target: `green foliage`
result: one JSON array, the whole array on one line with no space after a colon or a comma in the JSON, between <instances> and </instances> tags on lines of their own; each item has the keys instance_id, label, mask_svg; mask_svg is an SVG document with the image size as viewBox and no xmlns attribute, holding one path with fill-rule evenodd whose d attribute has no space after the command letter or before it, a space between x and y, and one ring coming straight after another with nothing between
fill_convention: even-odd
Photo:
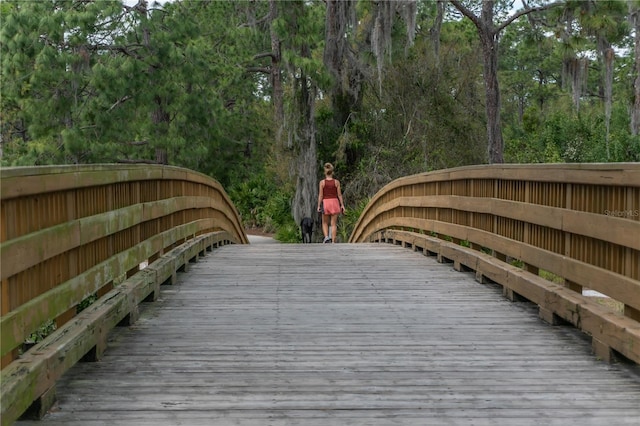
<instances>
[{"instance_id":1,"label":"green foliage","mask_svg":"<svg viewBox=\"0 0 640 426\"><path fill-rule=\"evenodd\" d=\"M265 227L270 230L276 230L293 222L291 215L291 207L292 193L284 190L276 190L271 195L266 202L260 218ZM294 223L293 226L297 226Z\"/></svg>"},{"instance_id":2,"label":"green foliage","mask_svg":"<svg viewBox=\"0 0 640 426\"><path fill-rule=\"evenodd\" d=\"M460 24L452 24L443 29L441 57L436 59L433 46L427 38L418 38L406 57L398 57L383 70L384 76L380 92L374 86L365 93L361 112L350 117L349 126L342 130L333 146L336 158L344 159L348 166L344 172L347 178L345 185L346 199L355 201L373 196L385 184L398 177L443 168L482 163L486 156L486 125L483 119L484 107L480 101L483 92L480 84L478 54L464 34L455 33Z\"/></svg>"},{"instance_id":3,"label":"green foliage","mask_svg":"<svg viewBox=\"0 0 640 426\"><path fill-rule=\"evenodd\" d=\"M145 15L134 9L125 9L120 1L106 0L98 2L49 1L45 2L10 2L1 9L6 16L0 35L2 42L2 112L3 165L154 161L159 151L164 151L170 163L195 169L215 176L226 185L234 174L229 165L240 167L248 149L258 146L246 141L259 139L262 145L264 127L253 128L249 123L262 123L254 94L258 82L248 76L239 64L252 55L240 24L244 17L240 4L229 2L208 3L189 1L166 4L163 9L153 8Z\"/></svg>"},{"instance_id":4,"label":"green foliage","mask_svg":"<svg viewBox=\"0 0 640 426\"><path fill-rule=\"evenodd\" d=\"M277 185L275 180L264 172L232 186L229 190L229 195L238 210L245 228L262 228L267 232L276 232L275 238L283 242L299 242L300 238L299 227L295 224L291 215L291 201L294 193L291 189Z\"/></svg>"},{"instance_id":5,"label":"green foliage","mask_svg":"<svg viewBox=\"0 0 640 426\"><path fill-rule=\"evenodd\" d=\"M37 343L43 340L57 329L56 324L54 320L49 320L38 328L36 332L33 333L26 339L25 344L30 345Z\"/></svg>"},{"instance_id":6,"label":"green foliage","mask_svg":"<svg viewBox=\"0 0 640 426\"><path fill-rule=\"evenodd\" d=\"M554 162L608 162L604 134L604 123L600 108L596 105L585 105L579 113L575 113L569 104L569 100L565 98L552 103L547 114L532 106L524 115L524 130L509 126L505 128L506 141L505 150L505 159L509 162L525 163ZM626 129L622 129L618 126L613 126L610 145L610 161L636 161L640 156L637 137L632 137ZM621 107L614 111L614 121L619 120L624 126L628 126L628 122Z\"/></svg>"},{"instance_id":7,"label":"green foliage","mask_svg":"<svg viewBox=\"0 0 640 426\"><path fill-rule=\"evenodd\" d=\"M554 30L557 37L549 37L549 29L542 26L531 27L524 21L508 26L501 41L501 81L504 109L505 160L509 162L582 162L637 161L638 155L637 143L629 132L629 112L633 97L628 77L632 66L628 56L614 58L614 83L609 138L607 147L607 117L605 113L604 88L608 83L604 79L603 62L600 56L594 58L594 52L601 54L602 49L614 42L622 49L628 49L629 31L624 17L628 10L624 1L606 2L567 2L566 9L572 12L557 8L549 13L550 21L559 24Z\"/></svg>"},{"instance_id":8,"label":"green foliage","mask_svg":"<svg viewBox=\"0 0 640 426\"><path fill-rule=\"evenodd\" d=\"M96 293L87 297L76 306L76 314L81 312L87 308L91 305L97 300L98 300L98 296L97 293Z\"/></svg>"},{"instance_id":9,"label":"green foliage","mask_svg":"<svg viewBox=\"0 0 640 426\"><path fill-rule=\"evenodd\" d=\"M344 214L340 216L338 228L338 233L340 241L347 242L354 229L356 224L370 200L371 199L365 198L360 200L351 207L345 210Z\"/></svg>"},{"instance_id":10,"label":"green foliage","mask_svg":"<svg viewBox=\"0 0 640 426\"><path fill-rule=\"evenodd\" d=\"M29 346L39 342L45 339L49 335L54 332L57 328L55 321L52 318L42 325L24 341L25 345ZM83 300L76 308L76 313L79 313L95 302L97 299L97 294L93 294Z\"/></svg>"},{"instance_id":11,"label":"green foliage","mask_svg":"<svg viewBox=\"0 0 640 426\"><path fill-rule=\"evenodd\" d=\"M267 226L267 214L265 214L265 206L270 197L277 191L277 187L271 180L266 178L265 174L256 175L245 181L237 183L228 189L228 193L239 213L245 227L250 228Z\"/></svg>"},{"instance_id":12,"label":"green foliage","mask_svg":"<svg viewBox=\"0 0 640 426\"><path fill-rule=\"evenodd\" d=\"M524 268L524 262L521 260L513 258L510 258L509 264L516 267L521 269Z\"/></svg>"},{"instance_id":13,"label":"green foliage","mask_svg":"<svg viewBox=\"0 0 640 426\"><path fill-rule=\"evenodd\" d=\"M288 214L289 219L284 223L279 226L275 235L275 239L281 242L286 243L299 243L301 240L301 235L299 226L294 223L292 218L290 214Z\"/></svg>"},{"instance_id":14,"label":"green foliage","mask_svg":"<svg viewBox=\"0 0 640 426\"><path fill-rule=\"evenodd\" d=\"M35 1L7 0L0 2L1 165L21 165L114 162L153 162L165 153L169 163L194 169L215 177L228 189L247 227L266 227L284 241L298 241L299 231L291 216L301 149L315 135L318 173L323 162L333 162L347 202L347 213L340 218L340 239L346 240L363 206L383 185L400 176L487 161L482 59L475 27L469 20L448 12L442 25L437 52L433 42L436 2L419 1L415 27L419 28L412 48L406 48L406 26L395 18L384 66L379 69L370 40L381 2L358 1L353 10L359 23L344 34L348 51L340 51L330 70L323 64L326 3L318 1L277 2L278 15L273 22L261 19L269 13L269 2L181 0L150 8L147 14L125 7L120 0L83 1L61 0ZM629 112L633 104L634 49L626 2L570 2L535 21L521 18L501 31L499 75L506 162L566 162L640 161L640 137L631 134ZM610 124L605 112L602 49L607 46L616 47ZM276 123L269 71L280 66L285 110L284 137L277 140L282 123ZM270 28L278 34L283 56L275 66L271 51ZM496 21L503 21L510 10L508 0L496 2ZM581 63L586 75L569 75ZM307 166L306 184L315 172L312 164ZM479 2L464 1L477 12ZM288 138L291 145L279 143Z\"/></svg>"},{"instance_id":15,"label":"green foliage","mask_svg":"<svg viewBox=\"0 0 640 426\"><path fill-rule=\"evenodd\" d=\"M563 284L565 279L548 271L544 270L539 270L539 271L538 275L543 278L549 281L551 281L557 284Z\"/></svg>"}]
</instances>

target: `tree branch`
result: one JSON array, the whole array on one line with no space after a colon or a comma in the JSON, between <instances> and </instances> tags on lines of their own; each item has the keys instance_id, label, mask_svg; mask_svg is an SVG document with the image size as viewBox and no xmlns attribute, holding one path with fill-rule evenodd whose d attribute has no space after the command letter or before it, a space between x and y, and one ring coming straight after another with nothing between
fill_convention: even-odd
<instances>
[{"instance_id":1,"label":"tree branch","mask_svg":"<svg viewBox=\"0 0 640 426\"><path fill-rule=\"evenodd\" d=\"M273 59L275 59L275 55L271 52L264 52L262 53L261 53L254 55L253 59L255 60L260 59L267 57Z\"/></svg>"},{"instance_id":2,"label":"tree branch","mask_svg":"<svg viewBox=\"0 0 640 426\"><path fill-rule=\"evenodd\" d=\"M121 104L132 98L130 95L126 95L113 104L107 111L108 112L110 112L115 108Z\"/></svg>"},{"instance_id":3,"label":"tree branch","mask_svg":"<svg viewBox=\"0 0 640 426\"><path fill-rule=\"evenodd\" d=\"M562 6L565 2L556 2L541 6L537 6L532 8L528 8L526 3L523 2L526 8L516 13L495 29L495 33L498 33L514 21L520 17L531 13L536 12L547 10L558 6Z\"/></svg>"},{"instance_id":4,"label":"tree branch","mask_svg":"<svg viewBox=\"0 0 640 426\"><path fill-rule=\"evenodd\" d=\"M271 68L269 67L248 67L244 69L248 72L253 72L267 74L271 74Z\"/></svg>"},{"instance_id":5,"label":"tree branch","mask_svg":"<svg viewBox=\"0 0 640 426\"><path fill-rule=\"evenodd\" d=\"M481 22L479 18L475 15L474 15L472 11L466 7L458 0L449 0L461 13L472 21L477 27L481 27Z\"/></svg>"},{"instance_id":6,"label":"tree branch","mask_svg":"<svg viewBox=\"0 0 640 426\"><path fill-rule=\"evenodd\" d=\"M135 47L144 48L144 46L140 44L131 44L133 45L125 46L103 45L87 45L85 46L88 50L93 52L103 50L115 52L119 52L131 57L139 60L143 60L144 58L131 49Z\"/></svg>"},{"instance_id":7,"label":"tree branch","mask_svg":"<svg viewBox=\"0 0 640 426\"><path fill-rule=\"evenodd\" d=\"M251 27L249 28L255 27L264 23L270 18L269 13L261 18L252 23L243 23L239 25L238 24L238 28L242 28Z\"/></svg>"},{"instance_id":8,"label":"tree branch","mask_svg":"<svg viewBox=\"0 0 640 426\"><path fill-rule=\"evenodd\" d=\"M525 1L524 3L525 8L516 13L500 25L493 30L494 37L497 34L514 21L522 16L535 12L547 10L555 7L564 5L564 2L556 2L541 6L529 8ZM481 27L482 23L479 17L473 14L473 12L462 4L459 0L449 0L463 15L471 20L477 27Z\"/></svg>"}]
</instances>

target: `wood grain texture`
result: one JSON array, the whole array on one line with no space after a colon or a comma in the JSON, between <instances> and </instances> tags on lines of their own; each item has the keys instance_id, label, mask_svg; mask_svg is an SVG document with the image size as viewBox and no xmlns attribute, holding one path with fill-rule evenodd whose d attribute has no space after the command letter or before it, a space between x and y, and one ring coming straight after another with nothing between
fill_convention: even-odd
<instances>
[{"instance_id":1,"label":"wood grain texture","mask_svg":"<svg viewBox=\"0 0 640 426\"><path fill-rule=\"evenodd\" d=\"M76 306L100 289L131 274L141 264L157 257L197 235L224 230L230 233L234 242L247 243L238 213L220 183L200 173L174 167L152 166L87 165L73 166L3 168L0 172L0 229L0 298L0 357L3 370L15 360L24 341L41 326L54 319L59 326L72 317Z\"/></svg>"},{"instance_id":2,"label":"wood grain texture","mask_svg":"<svg viewBox=\"0 0 640 426\"><path fill-rule=\"evenodd\" d=\"M57 385L58 405L43 421L19 421L16 425L261 425L638 425L640 420L640 372L637 366L611 365L597 361L592 354L590 341L572 327L553 327L542 322L534 305L507 301L498 287L477 283L473 274L456 273L451 266L398 246L374 244L266 245L231 245L218 248L178 276L177 285L163 286L158 301L144 305L136 325L114 329L101 362L76 364Z\"/></svg>"},{"instance_id":3,"label":"wood grain texture","mask_svg":"<svg viewBox=\"0 0 640 426\"><path fill-rule=\"evenodd\" d=\"M572 324L593 338L597 355L603 359L610 360L616 351L635 363L640 364L640 324L631 316L624 315L606 308L590 297L585 296L568 286L550 281L534 273L530 273L495 256L451 242L413 232L394 230L385 230L374 236L374 240L412 248L421 252L437 256L438 261L453 263L455 270L475 271L477 281L483 282L487 279L503 286L503 292L511 297L517 294L536 304L540 307L542 317L554 324L553 315L557 316ZM618 282L610 283L611 288L627 284L628 294L624 300L639 300L640 282L622 279ZM565 264L571 264L570 260L565 260ZM584 269L590 270L588 265L584 265ZM522 258L531 259L531 255Z\"/></svg>"}]
</instances>

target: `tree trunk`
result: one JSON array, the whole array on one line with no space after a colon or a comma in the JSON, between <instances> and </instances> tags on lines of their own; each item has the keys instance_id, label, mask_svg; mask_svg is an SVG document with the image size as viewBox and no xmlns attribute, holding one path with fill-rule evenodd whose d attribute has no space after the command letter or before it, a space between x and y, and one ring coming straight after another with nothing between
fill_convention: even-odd
<instances>
[{"instance_id":1,"label":"tree trunk","mask_svg":"<svg viewBox=\"0 0 640 426\"><path fill-rule=\"evenodd\" d=\"M493 21L494 13L493 9L495 1L491 0L483 0L481 16L477 17L458 0L449 0L456 8L473 22L477 29L482 49L484 70L483 74L486 97L485 107L487 118L487 134L488 160L491 164L504 162L503 155L503 141L501 129L501 106L498 76L498 34L500 29L495 27Z\"/></svg>"},{"instance_id":2,"label":"tree trunk","mask_svg":"<svg viewBox=\"0 0 640 426\"><path fill-rule=\"evenodd\" d=\"M491 164L504 162L503 155L503 141L501 129L501 119L500 115L501 109L500 92L498 78L498 56L497 35L493 28L493 1L484 1L483 6L481 20L478 28L479 36L482 48L484 68L484 80L486 95L486 103L488 150L488 159Z\"/></svg>"},{"instance_id":3,"label":"tree trunk","mask_svg":"<svg viewBox=\"0 0 640 426\"><path fill-rule=\"evenodd\" d=\"M318 172L316 138L315 105L318 89L313 74L308 72L304 67L290 64L289 74L292 99L291 114L286 125L288 131L290 144L294 148L292 160L289 166L296 179L296 190L292 201L291 212L295 223L299 224L304 217L314 218L317 201L317 186ZM296 1L292 6L300 9L293 11L290 25L298 31L298 25L304 24L305 3ZM304 38L295 43L296 55L303 60L312 60L312 47ZM302 22L298 22L299 16Z\"/></svg>"},{"instance_id":4,"label":"tree trunk","mask_svg":"<svg viewBox=\"0 0 640 426\"><path fill-rule=\"evenodd\" d=\"M157 94L154 98L155 108L151 113L151 119L154 137L153 145L156 145L155 152L155 161L159 164L168 164L168 154L165 148L157 147L158 140L164 129L169 124L170 118L164 107L163 99ZM150 52L151 48L151 38L149 26L147 19L147 0L139 0L135 8L141 16L144 23L143 30L143 44ZM152 63L148 68L149 81L149 89L154 91L154 81L153 76L155 72L155 67Z\"/></svg>"},{"instance_id":5,"label":"tree trunk","mask_svg":"<svg viewBox=\"0 0 640 426\"><path fill-rule=\"evenodd\" d=\"M162 98L160 96L156 96L154 101L157 107L152 112L152 122L156 139L159 139L168 127L170 120L170 115L166 112ZM162 147L156 146L155 151L156 162L159 164L169 164L168 159L168 154L166 149ZM157 140L154 143L157 144Z\"/></svg>"},{"instance_id":6,"label":"tree trunk","mask_svg":"<svg viewBox=\"0 0 640 426\"><path fill-rule=\"evenodd\" d=\"M292 213L295 223L299 224L304 217L315 218L318 193L317 158L315 134L311 133L308 141L304 141L300 146L300 151L298 165L298 173L296 185L296 191L294 197L292 209ZM309 123L309 130L316 125Z\"/></svg>"},{"instance_id":7,"label":"tree trunk","mask_svg":"<svg viewBox=\"0 0 640 426\"><path fill-rule=\"evenodd\" d=\"M629 4L631 20L635 35L634 42L635 61L634 72L635 77L633 85L634 89L634 101L632 106L630 119L631 125L631 131L632 135L637 136L640 132L640 8L631 1Z\"/></svg>"},{"instance_id":8,"label":"tree trunk","mask_svg":"<svg viewBox=\"0 0 640 426\"><path fill-rule=\"evenodd\" d=\"M299 224L304 217L309 217L314 218L317 202L318 193L317 190L318 181L317 172L317 160L315 110L315 105L316 91L315 86L303 72L299 80L298 89L300 92L301 135L302 139L298 145L297 177L296 188L292 208L292 213L295 223Z\"/></svg>"},{"instance_id":9,"label":"tree trunk","mask_svg":"<svg viewBox=\"0 0 640 426\"><path fill-rule=\"evenodd\" d=\"M484 69L484 78L486 97L487 130L488 142L488 154L490 163L503 163L503 140L501 130L500 110L501 106L499 86L497 73L498 69L498 36L500 31L520 17L537 11L541 11L562 4L554 2L547 5L530 8L525 5L525 10L515 13L502 24L497 27L493 21L495 0L483 0L482 5L481 17L477 16L459 0L449 0L454 7L473 22L478 31L483 53Z\"/></svg>"},{"instance_id":10,"label":"tree trunk","mask_svg":"<svg viewBox=\"0 0 640 426\"><path fill-rule=\"evenodd\" d=\"M605 125L606 131L605 135L606 153L607 161L610 161L610 127L612 106L613 66L615 55L614 49L609 46L603 52L603 59L605 67L604 97L605 105Z\"/></svg>"},{"instance_id":11,"label":"tree trunk","mask_svg":"<svg viewBox=\"0 0 640 426\"><path fill-rule=\"evenodd\" d=\"M440 39L441 33L442 23L444 19L444 14L446 10L446 0L436 0L436 6L437 12L433 27L430 30L430 35L431 41L433 45L434 51L434 57L436 61L436 66L439 70L440 44Z\"/></svg>"},{"instance_id":12,"label":"tree trunk","mask_svg":"<svg viewBox=\"0 0 640 426\"><path fill-rule=\"evenodd\" d=\"M325 35L325 47L323 55L323 61L335 80L332 90L331 96L334 124L338 128L343 128L352 112L359 110L362 102L361 89L362 84L365 79L358 59L354 55L350 46L352 40L347 34L348 29L354 30L356 25L355 12L356 2L351 0L326 0Z\"/></svg>"},{"instance_id":13,"label":"tree trunk","mask_svg":"<svg viewBox=\"0 0 640 426\"><path fill-rule=\"evenodd\" d=\"M274 22L277 18L278 14L277 5L277 0L270 0L269 7L269 16L271 47L271 76L272 92L274 108L274 116L276 132L276 142L283 142L284 114L283 92L281 74L281 42L275 29Z\"/></svg>"},{"instance_id":14,"label":"tree trunk","mask_svg":"<svg viewBox=\"0 0 640 426\"><path fill-rule=\"evenodd\" d=\"M586 85L588 74L588 69L589 63L587 58L578 58L574 56L573 57L564 61L567 74L563 79L570 80L572 95L573 105L576 112L580 112L581 101Z\"/></svg>"}]
</instances>

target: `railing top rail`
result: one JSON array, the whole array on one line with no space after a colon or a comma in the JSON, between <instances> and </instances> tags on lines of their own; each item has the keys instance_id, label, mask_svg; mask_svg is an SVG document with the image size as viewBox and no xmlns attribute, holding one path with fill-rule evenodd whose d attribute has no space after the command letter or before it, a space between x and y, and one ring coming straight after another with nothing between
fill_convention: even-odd
<instances>
[{"instance_id":1,"label":"railing top rail","mask_svg":"<svg viewBox=\"0 0 640 426\"><path fill-rule=\"evenodd\" d=\"M28 167L8 167L0 169L0 195L3 200L32 194L52 192L77 188L112 184L112 183L136 180L180 179L203 183L207 182L219 189L223 188L219 183L207 175L191 170L173 166L141 164L93 164L85 165L38 166ZM42 180L42 176L55 175L56 179ZM16 179L20 179L20 185L15 185Z\"/></svg>"},{"instance_id":2,"label":"railing top rail","mask_svg":"<svg viewBox=\"0 0 640 426\"><path fill-rule=\"evenodd\" d=\"M371 209L375 208L376 202L387 193L393 189L415 184L473 179L521 180L521 181L558 183L640 187L640 163L568 163L536 164L502 164L465 166L422 173L398 178L392 181L380 189L369 202L358 219L351 238L355 235ZM598 171L603 173L593 173Z\"/></svg>"},{"instance_id":3,"label":"railing top rail","mask_svg":"<svg viewBox=\"0 0 640 426\"><path fill-rule=\"evenodd\" d=\"M455 168L431 171L403 177L396 179L382 188L380 192L384 192L383 190L412 183L431 181L458 180L471 178L482 179L527 180L541 182L551 182L640 186L640 163L554 163L552 164L502 164L463 166ZM599 171L604 173L598 176L592 172Z\"/></svg>"}]
</instances>

